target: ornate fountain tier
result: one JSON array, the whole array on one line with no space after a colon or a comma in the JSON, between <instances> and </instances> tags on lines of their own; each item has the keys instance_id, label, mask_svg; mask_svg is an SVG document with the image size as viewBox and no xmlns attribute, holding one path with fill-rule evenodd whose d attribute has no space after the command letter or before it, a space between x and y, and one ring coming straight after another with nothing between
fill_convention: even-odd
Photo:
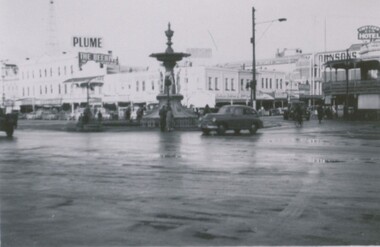
<instances>
[{"instance_id":1,"label":"ornate fountain tier","mask_svg":"<svg viewBox=\"0 0 380 247\"><path fill-rule=\"evenodd\" d=\"M154 53L149 56L155 58L159 61L163 63L164 68L165 66L164 91L157 96L157 100L159 101L159 107L155 109L151 112L146 114L143 119L142 124L149 127L157 127L159 122L159 110L162 106L166 105L171 107L173 114L176 128L181 128L196 127L197 123L197 115L192 111L182 106L181 101L184 97L177 91L178 87L178 83L176 87L176 84L174 74L174 68L177 62L182 60L185 57L191 56L189 55L191 54L175 52L172 48L172 44L171 39L174 33L170 28L170 22L168 25L168 29L165 33L168 39L166 51L161 53Z\"/></svg>"}]
</instances>

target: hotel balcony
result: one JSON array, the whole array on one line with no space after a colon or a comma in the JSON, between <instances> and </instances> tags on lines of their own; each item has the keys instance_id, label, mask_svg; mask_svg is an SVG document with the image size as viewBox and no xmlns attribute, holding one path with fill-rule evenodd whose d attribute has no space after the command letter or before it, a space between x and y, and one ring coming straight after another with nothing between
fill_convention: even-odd
<instances>
[{"instance_id":1,"label":"hotel balcony","mask_svg":"<svg viewBox=\"0 0 380 247\"><path fill-rule=\"evenodd\" d=\"M380 80L357 80L353 81L349 81L348 84L348 94L380 94ZM327 82L323 82L323 91L325 95L345 95L347 91L347 81L331 81Z\"/></svg>"}]
</instances>

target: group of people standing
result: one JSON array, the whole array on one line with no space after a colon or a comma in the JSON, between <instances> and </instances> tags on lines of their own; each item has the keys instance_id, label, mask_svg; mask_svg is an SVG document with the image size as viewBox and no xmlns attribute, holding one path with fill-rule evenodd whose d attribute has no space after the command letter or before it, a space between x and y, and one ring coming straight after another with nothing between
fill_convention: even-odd
<instances>
[{"instance_id":1,"label":"group of people standing","mask_svg":"<svg viewBox=\"0 0 380 247\"><path fill-rule=\"evenodd\" d=\"M172 109L170 105L164 105L160 108L159 112L160 120L160 129L162 132L169 131L169 132L173 130L174 128L174 118Z\"/></svg>"}]
</instances>

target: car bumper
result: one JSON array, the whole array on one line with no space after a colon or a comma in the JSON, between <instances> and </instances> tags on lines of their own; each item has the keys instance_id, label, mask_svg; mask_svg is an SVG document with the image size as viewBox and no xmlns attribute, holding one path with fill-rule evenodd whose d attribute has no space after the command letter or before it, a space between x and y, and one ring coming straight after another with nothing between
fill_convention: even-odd
<instances>
[{"instance_id":1,"label":"car bumper","mask_svg":"<svg viewBox=\"0 0 380 247\"><path fill-rule=\"evenodd\" d=\"M199 124L198 127L202 129L215 130L219 129L218 128L218 126L210 124Z\"/></svg>"}]
</instances>

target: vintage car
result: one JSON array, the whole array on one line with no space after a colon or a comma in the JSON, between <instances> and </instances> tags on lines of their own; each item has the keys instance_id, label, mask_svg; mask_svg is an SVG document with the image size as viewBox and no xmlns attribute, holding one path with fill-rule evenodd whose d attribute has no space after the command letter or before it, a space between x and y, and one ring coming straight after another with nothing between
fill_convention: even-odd
<instances>
[{"instance_id":1,"label":"vintage car","mask_svg":"<svg viewBox=\"0 0 380 247\"><path fill-rule=\"evenodd\" d=\"M5 131L7 136L10 137L14 136L13 135L14 129L17 128L17 114L11 113L5 114L3 109L0 109L0 131Z\"/></svg>"},{"instance_id":2,"label":"vintage car","mask_svg":"<svg viewBox=\"0 0 380 247\"><path fill-rule=\"evenodd\" d=\"M263 123L254 109L250 107L241 105L228 105L221 107L217 113L210 113L201 118L199 122L199 127L204 134L208 134L212 131L216 131L218 134L223 135L228 130L232 130L238 134L242 130L248 130L252 134L256 133L259 128L263 128Z\"/></svg>"},{"instance_id":3,"label":"vintage car","mask_svg":"<svg viewBox=\"0 0 380 247\"><path fill-rule=\"evenodd\" d=\"M286 120L290 119L295 120L296 110L297 108L301 108L302 114L302 118L308 120L310 120L310 112L307 107L305 103L301 101L297 101L299 102L293 102L289 104L288 108L289 109L284 111L283 116L284 120Z\"/></svg>"}]
</instances>

